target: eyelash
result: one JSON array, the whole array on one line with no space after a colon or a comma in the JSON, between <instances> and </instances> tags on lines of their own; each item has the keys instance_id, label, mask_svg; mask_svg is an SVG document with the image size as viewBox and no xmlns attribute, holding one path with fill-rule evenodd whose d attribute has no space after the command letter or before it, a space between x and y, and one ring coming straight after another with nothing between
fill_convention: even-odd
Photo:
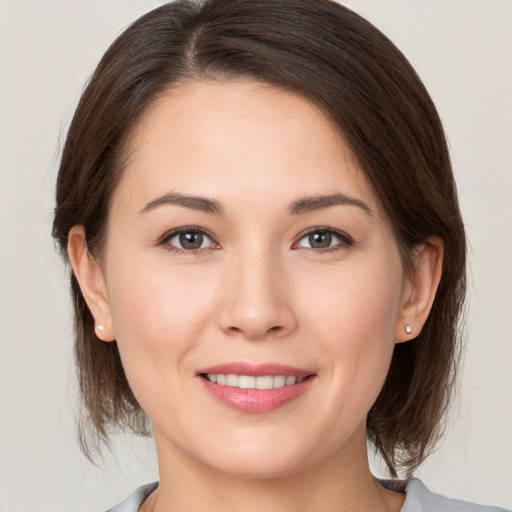
<instances>
[{"instance_id":1,"label":"eyelash","mask_svg":"<svg viewBox=\"0 0 512 512\"><path fill-rule=\"evenodd\" d=\"M167 233L160 239L158 244L164 246L170 252L181 254L196 254L212 248L215 249L219 249L220 245L215 241L213 236L207 231L202 228L194 226L185 226L171 231ZM174 237L181 235L182 234L198 234L208 238L211 242L208 246L195 249L186 249L175 246L169 243Z\"/></svg>"},{"instance_id":2,"label":"eyelash","mask_svg":"<svg viewBox=\"0 0 512 512\"><path fill-rule=\"evenodd\" d=\"M354 239L344 232L334 229L320 226L318 227L312 228L301 234L297 242L293 244L292 248L296 249L300 249L317 254L320 253L328 253L345 249L352 246L354 243ZM339 239L339 242L332 246L324 248L303 247L299 247L298 243L313 234L320 234L320 233L335 237Z\"/></svg>"},{"instance_id":3,"label":"eyelash","mask_svg":"<svg viewBox=\"0 0 512 512\"><path fill-rule=\"evenodd\" d=\"M204 229L196 226L186 226L171 231L167 233L159 240L158 244L164 246L170 252L181 254L196 254L211 249L220 249L221 247L210 233ZM296 242L293 242L292 249L300 249L317 254L320 253L328 253L348 248L354 244L354 240L347 234L341 231L325 227L314 227L300 234ZM187 249L178 247L169 243L174 237L183 234L198 234L209 239L211 243L206 247L202 247L195 249ZM313 234L327 234L332 237L333 236L340 240L335 245L324 248L304 247L297 245L307 237Z\"/></svg>"}]
</instances>

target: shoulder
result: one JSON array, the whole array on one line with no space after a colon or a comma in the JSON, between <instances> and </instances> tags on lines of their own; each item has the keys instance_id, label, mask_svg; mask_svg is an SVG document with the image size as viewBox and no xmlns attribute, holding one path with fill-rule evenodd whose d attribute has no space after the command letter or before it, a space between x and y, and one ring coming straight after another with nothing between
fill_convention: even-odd
<instances>
[{"instance_id":1,"label":"shoulder","mask_svg":"<svg viewBox=\"0 0 512 512\"><path fill-rule=\"evenodd\" d=\"M106 512L137 512L139 508L146 499L158 486L158 482L154 482L140 487L127 497L124 501L113 507Z\"/></svg>"},{"instance_id":2,"label":"shoulder","mask_svg":"<svg viewBox=\"0 0 512 512\"><path fill-rule=\"evenodd\" d=\"M413 478L404 482L400 481L381 481L382 486L395 490L406 491L406 500L400 512L507 512L507 510L497 507L479 505L459 500L448 498L432 492L418 479ZM154 482L140 487L136 490L122 502L107 511L108 512L136 512L145 500L158 486L158 482Z\"/></svg>"},{"instance_id":3,"label":"shoulder","mask_svg":"<svg viewBox=\"0 0 512 512\"><path fill-rule=\"evenodd\" d=\"M507 512L504 508L480 505L464 501L448 498L432 492L418 479L413 478L403 482L399 482L387 481L383 482L384 486L392 489L405 491L406 495L406 500L400 512Z\"/></svg>"}]
</instances>

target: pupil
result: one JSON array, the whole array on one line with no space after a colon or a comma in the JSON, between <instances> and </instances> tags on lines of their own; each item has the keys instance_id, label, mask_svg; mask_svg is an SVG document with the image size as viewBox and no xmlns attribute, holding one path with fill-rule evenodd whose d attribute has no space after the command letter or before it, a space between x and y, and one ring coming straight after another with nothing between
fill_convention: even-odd
<instances>
[{"instance_id":1,"label":"pupil","mask_svg":"<svg viewBox=\"0 0 512 512\"><path fill-rule=\"evenodd\" d=\"M180 234L180 243L183 248L188 249L199 249L203 242L203 235L200 233L196 233L192 232L190 233L184 233Z\"/></svg>"},{"instance_id":2,"label":"pupil","mask_svg":"<svg viewBox=\"0 0 512 512\"><path fill-rule=\"evenodd\" d=\"M317 232L309 235L309 240L311 248L326 248L330 246L332 238L331 234L327 232Z\"/></svg>"}]
</instances>

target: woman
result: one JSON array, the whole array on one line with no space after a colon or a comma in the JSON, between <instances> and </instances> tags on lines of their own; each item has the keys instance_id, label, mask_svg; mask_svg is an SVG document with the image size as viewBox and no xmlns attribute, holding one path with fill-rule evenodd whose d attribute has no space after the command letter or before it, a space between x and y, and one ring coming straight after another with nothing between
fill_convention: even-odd
<instances>
[{"instance_id":1,"label":"woman","mask_svg":"<svg viewBox=\"0 0 512 512\"><path fill-rule=\"evenodd\" d=\"M458 348L458 322L465 292L465 238L443 130L429 95L404 57L377 29L350 11L329 0L212 0L200 3L180 1L165 5L140 18L116 40L103 58L82 97L69 131L58 177L54 234L73 270L71 279L75 308L76 351L86 422L96 441L106 440L112 425L146 434L150 418L159 460L160 482L139 489L115 510L168 511L203 510L403 510L498 510L445 499L429 492L418 480L378 482L371 474L365 450L368 438L384 459L392 476L412 474L434 446L452 389ZM82 447L92 449L82 429Z\"/></svg>"}]
</instances>

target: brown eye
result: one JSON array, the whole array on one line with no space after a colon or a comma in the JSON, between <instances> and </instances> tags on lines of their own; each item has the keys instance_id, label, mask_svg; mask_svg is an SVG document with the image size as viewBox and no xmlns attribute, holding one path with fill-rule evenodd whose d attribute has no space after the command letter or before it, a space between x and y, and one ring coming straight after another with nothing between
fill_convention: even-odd
<instances>
[{"instance_id":1,"label":"brown eye","mask_svg":"<svg viewBox=\"0 0 512 512\"><path fill-rule=\"evenodd\" d=\"M353 240L346 234L332 230L326 229L318 229L309 231L309 233L304 234L297 244L295 244L295 248L300 248L315 249L320 251L330 249L344 248L353 244Z\"/></svg>"},{"instance_id":2,"label":"brown eye","mask_svg":"<svg viewBox=\"0 0 512 512\"><path fill-rule=\"evenodd\" d=\"M171 247L168 248L184 251L195 251L210 248L216 248L218 247L207 234L201 231L192 229L185 229L178 231L174 231L161 242Z\"/></svg>"},{"instance_id":3,"label":"brown eye","mask_svg":"<svg viewBox=\"0 0 512 512\"><path fill-rule=\"evenodd\" d=\"M179 236L179 242L182 249L188 249L192 250L201 248L203 243L203 234L198 232L191 232L189 233L181 233Z\"/></svg>"},{"instance_id":4,"label":"brown eye","mask_svg":"<svg viewBox=\"0 0 512 512\"><path fill-rule=\"evenodd\" d=\"M322 249L330 247L332 240L332 236L330 232L324 231L320 232L309 233L308 238L309 246L312 248Z\"/></svg>"}]
</instances>

